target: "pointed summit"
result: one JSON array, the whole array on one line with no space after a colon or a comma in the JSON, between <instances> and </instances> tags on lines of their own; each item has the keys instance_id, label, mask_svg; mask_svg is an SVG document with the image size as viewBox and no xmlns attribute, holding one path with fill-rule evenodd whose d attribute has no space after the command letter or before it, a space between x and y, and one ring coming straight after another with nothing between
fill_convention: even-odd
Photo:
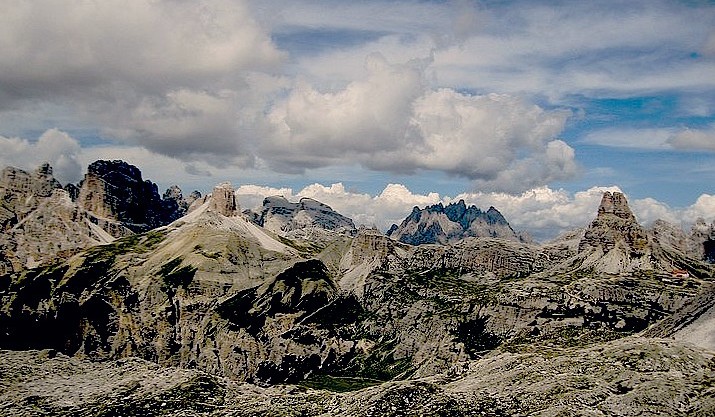
<instances>
[{"instance_id":1,"label":"pointed summit","mask_svg":"<svg viewBox=\"0 0 715 417\"><path fill-rule=\"evenodd\" d=\"M215 186L211 195L211 209L227 217L235 216L238 211L238 206L236 202L234 189L230 182L225 182Z\"/></svg>"},{"instance_id":2,"label":"pointed summit","mask_svg":"<svg viewBox=\"0 0 715 417\"><path fill-rule=\"evenodd\" d=\"M635 217L633 214L623 193L606 191L603 195L598 211L598 216L611 214L624 220L635 221Z\"/></svg>"}]
</instances>

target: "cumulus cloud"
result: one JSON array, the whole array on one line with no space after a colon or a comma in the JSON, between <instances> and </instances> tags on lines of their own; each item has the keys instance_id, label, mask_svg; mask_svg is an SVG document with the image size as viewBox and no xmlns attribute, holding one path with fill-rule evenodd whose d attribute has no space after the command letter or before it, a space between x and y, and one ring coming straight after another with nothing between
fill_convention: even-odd
<instances>
[{"instance_id":1,"label":"cumulus cloud","mask_svg":"<svg viewBox=\"0 0 715 417\"><path fill-rule=\"evenodd\" d=\"M339 163L357 162L374 170L409 173L419 170L436 170L474 180L481 187L497 190L520 190L573 176L576 171L573 148L555 137L563 130L569 111L547 111L518 97L498 94L480 95L463 94L452 89L431 89L425 79L425 69L430 60L415 60L403 65L390 65L380 54L372 54L366 62L370 75L365 79L353 82L337 92L321 92L306 84L297 86L285 100L275 106L269 117L273 134L263 144L262 156L277 168L287 170L310 168Z\"/></svg>"},{"instance_id":2,"label":"cumulus cloud","mask_svg":"<svg viewBox=\"0 0 715 417\"><path fill-rule=\"evenodd\" d=\"M692 223L701 218L707 221L713 221L715 217L715 195L707 194L702 194L696 201L695 203L683 210L683 217L685 221Z\"/></svg>"},{"instance_id":3,"label":"cumulus cloud","mask_svg":"<svg viewBox=\"0 0 715 417\"><path fill-rule=\"evenodd\" d=\"M54 170L54 176L63 183L78 181L81 177L82 169L78 161L78 157L81 151L79 143L68 134L57 129L51 129L46 131L35 141L14 137L6 137L0 136L0 166L12 166L31 171L44 162L49 162Z\"/></svg>"},{"instance_id":4,"label":"cumulus cloud","mask_svg":"<svg viewBox=\"0 0 715 417\"><path fill-rule=\"evenodd\" d=\"M161 92L167 86L203 87L207 81L222 83L236 71L271 66L281 59L281 54L273 45L269 37L254 20L244 1L213 0L205 2L141 1L116 1L88 2L72 0L68 3L48 1L25 2L6 8L0 19L0 49L4 51L0 59L0 84L6 95L50 95L69 87L106 87L114 83Z\"/></svg>"},{"instance_id":5,"label":"cumulus cloud","mask_svg":"<svg viewBox=\"0 0 715 417\"><path fill-rule=\"evenodd\" d=\"M98 129L104 136L187 160L203 159L221 163L249 164L251 159L239 126L264 108L268 93L281 84L279 78L264 74L279 68L286 55L273 44L270 36L255 20L248 3L242 0L212 0L201 2L150 1L114 1L88 2L71 0L61 3L50 1L25 2L7 8L0 16L0 109L12 111L13 124L24 117L31 123L37 110L46 111L45 118L60 119L74 128ZM51 103L41 107L36 103Z\"/></svg>"},{"instance_id":6,"label":"cumulus cloud","mask_svg":"<svg viewBox=\"0 0 715 417\"><path fill-rule=\"evenodd\" d=\"M243 207L252 208L260 207L265 196L280 195L292 201L305 197L311 198L327 204L340 213L349 217L358 225L374 226L384 230L394 223L399 223L411 210L415 206L423 207L441 202L441 197L436 193L430 193L426 195L415 194L402 184L388 184L379 195L375 196L369 194L349 190L341 183L335 183L328 186L316 183L307 186L296 193L290 188L278 188L250 185L244 185L239 187L236 192L237 199Z\"/></svg>"}]
</instances>

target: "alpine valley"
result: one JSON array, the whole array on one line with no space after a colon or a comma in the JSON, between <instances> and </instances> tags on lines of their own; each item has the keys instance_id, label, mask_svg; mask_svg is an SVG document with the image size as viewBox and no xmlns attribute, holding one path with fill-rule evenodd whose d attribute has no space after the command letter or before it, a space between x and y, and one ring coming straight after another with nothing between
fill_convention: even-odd
<instances>
[{"instance_id":1,"label":"alpine valley","mask_svg":"<svg viewBox=\"0 0 715 417\"><path fill-rule=\"evenodd\" d=\"M496 207L485 211L462 202L415 209L386 233L359 226L321 202L305 198L293 203L280 196L266 196L261 209L240 208L230 183L218 184L208 196L193 191L186 197L176 185L160 195L156 185L142 177L138 168L121 161L92 162L80 184L59 184L47 163L33 172L7 167L0 178L0 413L6 416L697 416L715 416L715 224L697 222L689 232L660 220L647 227L638 223L623 194L606 192L585 226L545 243L536 243L524 233L514 231Z\"/></svg>"}]
</instances>

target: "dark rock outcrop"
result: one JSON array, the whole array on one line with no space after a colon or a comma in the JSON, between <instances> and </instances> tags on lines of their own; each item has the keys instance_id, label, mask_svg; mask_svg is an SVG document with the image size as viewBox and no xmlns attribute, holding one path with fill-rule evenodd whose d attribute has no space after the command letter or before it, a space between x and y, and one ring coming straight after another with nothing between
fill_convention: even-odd
<instances>
[{"instance_id":1,"label":"dark rock outcrop","mask_svg":"<svg viewBox=\"0 0 715 417\"><path fill-rule=\"evenodd\" d=\"M163 200L159 195L157 185L148 180L143 180L140 170L136 167L125 162L117 160L112 161L100 160L89 165L87 173L81 183L79 194L77 199L79 207L101 217L121 222L134 231L144 231L167 224L183 215L186 211L181 201L177 201L176 197L181 197L181 192L178 187L168 190Z\"/></svg>"}]
</instances>

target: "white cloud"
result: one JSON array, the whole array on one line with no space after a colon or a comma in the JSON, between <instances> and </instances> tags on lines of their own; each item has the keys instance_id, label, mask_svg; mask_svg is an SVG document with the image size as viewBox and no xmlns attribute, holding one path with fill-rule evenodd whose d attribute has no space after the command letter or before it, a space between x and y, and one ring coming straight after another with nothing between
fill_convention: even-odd
<instances>
[{"instance_id":1,"label":"white cloud","mask_svg":"<svg viewBox=\"0 0 715 417\"><path fill-rule=\"evenodd\" d=\"M219 165L226 163L248 164L251 159L246 143L252 138L242 135L241 126L263 110L272 92L280 88L282 78L266 74L277 72L285 58L285 53L275 47L269 34L255 21L248 3L242 0L212 0L197 2L111 0L96 2L72 0L67 2L43 1L23 2L4 8L0 17L0 107L11 114L1 118L26 129L38 121L37 111L44 112L43 119L63 121L62 126L101 131L104 136L187 160L205 159Z\"/></svg>"},{"instance_id":2,"label":"white cloud","mask_svg":"<svg viewBox=\"0 0 715 417\"><path fill-rule=\"evenodd\" d=\"M0 167L12 166L27 170L33 170L43 162L49 162L54 169L54 176L63 183L78 181L81 177L81 167L78 160L81 150L78 142L66 133L56 129L51 129L46 131L35 141L13 137L9 138L0 136Z\"/></svg>"},{"instance_id":3,"label":"white cloud","mask_svg":"<svg viewBox=\"0 0 715 417\"><path fill-rule=\"evenodd\" d=\"M290 201L295 199L292 188L279 188L249 184L238 186L235 193L237 200L242 209L249 209L258 211L262 206L263 201L265 197L274 196L282 196Z\"/></svg>"},{"instance_id":4,"label":"white cloud","mask_svg":"<svg viewBox=\"0 0 715 417\"><path fill-rule=\"evenodd\" d=\"M676 149L687 149L711 151L715 150L715 125L711 125L703 129L679 128L672 127L668 128L609 128L589 132L583 139L584 143L613 147L647 149L661 150Z\"/></svg>"},{"instance_id":5,"label":"white cloud","mask_svg":"<svg viewBox=\"0 0 715 417\"><path fill-rule=\"evenodd\" d=\"M674 135L675 129L669 128L652 128L632 129L624 128L620 129L616 128L607 128L588 133L583 140L586 143L614 147L649 149L670 149L669 141Z\"/></svg>"},{"instance_id":6,"label":"white cloud","mask_svg":"<svg viewBox=\"0 0 715 417\"><path fill-rule=\"evenodd\" d=\"M65 84L90 86L107 86L111 83L122 83L154 90L177 84L191 87L193 83L205 83L207 79L219 84L236 71L276 65L282 55L272 44L270 38L253 19L245 1L214 0L200 3L163 1L126 1L108 0L100 2L71 1L67 2L42 1L24 2L6 8L0 19L0 48L3 52L0 62L0 73L5 87L16 87L41 81L52 88L59 89ZM45 94L49 92L37 90L36 94Z\"/></svg>"},{"instance_id":7,"label":"white cloud","mask_svg":"<svg viewBox=\"0 0 715 417\"><path fill-rule=\"evenodd\" d=\"M380 54L372 54L366 62L370 75L365 79L350 83L343 90L323 93L306 84L298 85L284 101L276 105L270 115L273 133L263 144L261 155L279 169L290 170L356 162L374 170L409 173L419 170L437 170L475 180L480 187L497 190L520 190L573 176L576 170L573 150L565 143L556 139L570 113L566 111L547 111L518 97L494 94L479 96L463 94L451 89L432 90L427 84L424 73L429 60L414 60L402 65L390 65Z\"/></svg>"},{"instance_id":8,"label":"white cloud","mask_svg":"<svg viewBox=\"0 0 715 417\"><path fill-rule=\"evenodd\" d=\"M669 143L674 147L680 149L691 149L698 150L715 151L715 124L713 124L704 129L685 129L678 132L669 139Z\"/></svg>"},{"instance_id":9,"label":"white cloud","mask_svg":"<svg viewBox=\"0 0 715 417\"><path fill-rule=\"evenodd\" d=\"M349 81L356 78L361 58L370 52L378 51L394 62L403 62L412 57L425 56L425 50L434 50L434 84L438 86L457 86L481 91L547 96L556 103L569 95L581 94L591 97L612 97L682 89L691 91L715 89L715 81L711 75L715 67L711 59L715 36L711 30L715 9L704 4L697 8L673 2L643 0L639 1L563 2L558 3L517 1L478 7L476 3L459 1L436 3L391 2L389 7L380 2L357 2L348 7L329 8L321 14L314 11L325 2L308 3L292 2L296 17L286 16L277 26L314 28L328 26L338 29L386 32L382 37L350 47L326 50L321 55L299 59L300 72L324 79ZM692 59L689 54L701 52L706 59Z\"/></svg>"},{"instance_id":10,"label":"white cloud","mask_svg":"<svg viewBox=\"0 0 715 417\"><path fill-rule=\"evenodd\" d=\"M307 186L296 193L290 188L279 188L251 185L241 185L236 192L237 198L242 207L249 208L258 208L262 203L264 197L275 195L280 195L292 201L307 197L323 202L338 212L351 218L358 225L375 226L383 230L387 229L392 223L399 223L411 210L415 206L425 207L442 201L437 193L431 193L427 195L414 194L406 186L399 184L388 184L380 194L376 196L360 192L347 190L342 183L335 183L328 186L316 183Z\"/></svg>"},{"instance_id":11,"label":"white cloud","mask_svg":"<svg viewBox=\"0 0 715 417\"><path fill-rule=\"evenodd\" d=\"M711 222L715 220L715 195L707 194L702 194L696 201L695 203L683 210L683 219L688 222L694 222L698 219L701 218Z\"/></svg>"},{"instance_id":12,"label":"white cloud","mask_svg":"<svg viewBox=\"0 0 715 417\"><path fill-rule=\"evenodd\" d=\"M691 59L687 55L700 49L711 31L715 7L689 7L672 3L648 1L620 2L619 1L560 3L557 8L550 4L530 2L497 10L499 14L484 31L473 36L463 44L435 53L435 67L442 83L511 93L528 92L546 95L557 101L570 94L582 94L593 97L609 97L686 88L690 90L715 88L712 61ZM510 30L507 37L503 31Z\"/></svg>"}]
</instances>

